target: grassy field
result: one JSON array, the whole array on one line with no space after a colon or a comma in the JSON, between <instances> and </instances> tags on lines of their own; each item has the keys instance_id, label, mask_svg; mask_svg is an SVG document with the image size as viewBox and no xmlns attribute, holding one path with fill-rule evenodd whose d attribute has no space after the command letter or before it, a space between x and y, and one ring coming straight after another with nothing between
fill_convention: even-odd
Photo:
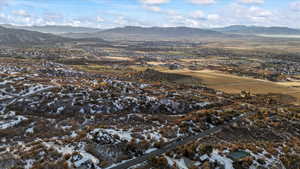
<instances>
[{"instance_id":1,"label":"grassy field","mask_svg":"<svg viewBox=\"0 0 300 169\"><path fill-rule=\"evenodd\" d=\"M297 81L293 82L280 82L276 84L278 84L289 87L298 88L300 89L300 81Z\"/></svg>"},{"instance_id":2,"label":"grassy field","mask_svg":"<svg viewBox=\"0 0 300 169\"><path fill-rule=\"evenodd\" d=\"M108 56L101 58L105 60L120 61L133 61L133 59L128 57L117 57Z\"/></svg>"},{"instance_id":3,"label":"grassy field","mask_svg":"<svg viewBox=\"0 0 300 169\"><path fill-rule=\"evenodd\" d=\"M228 93L240 93L242 90L249 91L254 94L267 94L271 93L282 94L286 94L297 98L297 102L294 104L300 104L300 88L295 88L290 85L282 83L278 83L262 80L251 78L246 77L242 77L221 72L208 70L197 71L183 70L168 71L169 72L176 73L180 74L189 75L200 78L204 84L211 88L219 90Z\"/></svg>"},{"instance_id":4,"label":"grassy field","mask_svg":"<svg viewBox=\"0 0 300 169\"><path fill-rule=\"evenodd\" d=\"M192 76L200 79L202 84L206 85L207 87L222 91L227 93L231 93L236 94L242 91L249 91L254 94L268 94L272 93L289 95L294 97L298 100L294 103L300 106L300 82L274 82L247 77L243 77L222 72L219 71L209 70L194 71L186 69L174 70L170 70L164 67L158 66L147 67L141 66L131 66L126 69L127 71L122 70L118 71L108 66L92 65L76 66L76 68L90 72L113 73L123 73L135 71L144 71L148 68L154 69L161 72L179 74Z\"/></svg>"},{"instance_id":5,"label":"grassy field","mask_svg":"<svg viewBox=\"0 0 300 169\"><path fill-rule=\"evenodd\" d=\"M300 38L300 35L285 35L283 34L284 35L279 35L273 34L275 35L270 34L272 35L266 34L257 34L257 36L265 37L276 38Z\"/></svg>"}]
</instances>

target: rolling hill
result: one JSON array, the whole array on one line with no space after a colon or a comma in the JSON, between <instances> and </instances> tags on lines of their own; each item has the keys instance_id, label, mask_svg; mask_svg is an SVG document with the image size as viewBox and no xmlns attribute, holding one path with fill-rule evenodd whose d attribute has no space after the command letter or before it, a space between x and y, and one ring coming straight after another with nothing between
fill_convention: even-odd
<instances>
[{"instance_id":1,"label":"rolling hill","mask_svg":"<svg viewBox=\"0 0 300 169\"><path fill-rule=\"evenodd\" d=\"M106 40L197 40L201 38L215 38L226 37L231 36L223 33L211 30L194 28L184 27L144 27L126 26L128 27L123 27L110 29L101 31L95 33L77 34L65 34L64 36L68 37L77 38L89 38L93 37L102 38Z\"/></svg>"},{"instance_id":2,"label":"rolling hill","mask_svg":"<svg viewBox=\"0 0 300 169\"><path fill-rule=\"evenodd\" d=\"M55 34L60 35L58 34L73 33L92 33L96 32L101 31L101 29L93 28L82 27L64 26L55 25L37 26L18 26L6 24L2 25L0 25L6 28L15 29L21 29L31 31L35 31L43 33L48 33Z\"/></svg>"},{"instance_id":3,"label":"rolling hill","mask_svg":"<svg viewBox=\"0 0 300 169\"><path fill-rule=\"evenodd\" d=\"M68 41L69 39L58 36L52 34L48 34L32 31L22 30L16 29L12 29L1 27L0 28L0 45L7 46L21 46L40 45L47 45L54 44L60 42Z\"/></svg>"}]
</instances>

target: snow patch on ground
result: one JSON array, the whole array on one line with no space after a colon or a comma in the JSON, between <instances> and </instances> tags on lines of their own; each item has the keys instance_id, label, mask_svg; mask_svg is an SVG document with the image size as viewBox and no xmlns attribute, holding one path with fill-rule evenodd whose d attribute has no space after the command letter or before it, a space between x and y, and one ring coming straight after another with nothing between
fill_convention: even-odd
<instances>
[{"instance_id":1,"label":"snow patch on ground","mask_svg":"<svg viewBox=\"0 0 300 169\"><path fill-rule=\"evenodd\" d=\"M171 158L167 156L164 157L168 160L167 161L169 166L173 166L176 165L178 169L188 169L187 165L185 163L184 159L182 158L178 160L176 159Z\"/></svg>"},{"instance_id":2,"label":"snow patch on ground","mask_svg":"<svg viewBox=\"0 0 300 169\"><path fill-rule=\"evenodd\" d=\"M34 127L31 127L25 130L27 131L24 132L29 133L34 133Z\"/></svg>"},{"instance_id":3,"label":"snow patch on ground","mask_svg":"<svg viewBox=\"0 0 300 169\"><path fill-rule=\"evenodd\" d=\"M99 162L99 160L97 158L90 154L85 151L85 145L83 144L81 144L80 148L76 148L73 146L68 145L64 146L61 146L56 144L52 142L43 142L44 145L49 148L53 148L60 153L64 155L69 154L74 154L72 153L77 152L83 157L73 163L77 167L79 167L84 163L88 161L92 161L94 164L98 164Z\"/></svg>"},{"instance_id":4,"label":"snow patch on ground","mask_svg":"<svg viewBox=\"0 0 300 169\"><path fill-rule=\"evenodd\" d=\"M151 148L147 150L146 149L145 154L150 153L157 150L157 148Z\"/></svg>"},{"instance_id":5,"label":"snow patch on ground","mask_svg":"<svg viewBox=\"0 0 300 169\"><path fill-rule=\"evenodd\" d=\"M113 136L114 135L115 135L119 136L120 140L122 140L131 141L132 139L131 132L119 130L111 129L103 129L97 128L99 129L96 129L91 132L92 134L95 133L99 132L100 133L108 133Z\"/></svg>"},{"instance_id":6,"label":"snow patch on ground","mask_svg":"<svg viewBox=\"0 0 300 169\"><path fill-rule=\"evenodd\" d=\"M29 160L24 161L26 162L26 165L23 167L26 169L31 169L33 167L33 163L36 161L31 159Z\"/></svg>"},{"instance_id":7,"label":"snow patch on ground","mask_svg":"<svg viewBox=\"0 0 300 169\"><path fill-rule=\"evenodd\" d=\"M0 121L0 129L6 129L17 125L23 121L28 119L27 118L23 116L17 116L12 119L8 120Z\"/></svg>"},{"instance_id":8,"label":"snow patch on ground","mask_svg":"<svg viewBox=\"0 0 300 169\"><path fill-rule=\"evenodd\" d=\"M212 151L210 161L217 162L223 165L224 165L225 169L234 169L233 166L233 161L230 159L226 157L224 157L220 155L218 150L213 150L213 153Z\"/></svg>"}]
</instances>

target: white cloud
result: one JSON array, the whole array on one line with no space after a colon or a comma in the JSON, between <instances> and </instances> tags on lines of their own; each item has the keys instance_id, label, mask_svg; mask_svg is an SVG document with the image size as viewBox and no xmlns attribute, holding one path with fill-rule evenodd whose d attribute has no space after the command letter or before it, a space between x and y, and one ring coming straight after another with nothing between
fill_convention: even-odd
<instances>
[{"instance_id":1,"label":"white cloud","mask_svg":"<svg viewBox=\"0 0 300 169\"><path fill-rule=\"evenodd\" d=\"M82 25L81 21L77 20L72 20L69 24L72 26L81 26Z\"/></svg>"},{"instance_id":2,"label":"white cloud","mask_svg":"<svg viewBox=\"0 0 300 169\"><path fill-rule=\"evenodd\" d=\"M26 17L30 17L30 15L27 11L23 10L16 10L11 12L14 13L12 14L19 16Z\"/></svg>"},{"instance_id":3,"label":"white cloud","mask_svg":"<svg viewBox=\"0 0 300 169\"><path fill-rule=\"evenodd\" d=\"M258 25L263 26L278 25L278 23L282 23L281 18L283 17L282 13L281 15L277 14L280 12L271 11L260 7L254 6L250 7L238 4L232 4L226 8L225 7L223 11L220 11L220 16L222 16L222 20L218 20L219 22L223 22L219 24L228 25L234 25L238 24L243 25Z\"/></svg>"},{"instance_id":4,"label":"white cloud","mask_svg":"<svg viewBox=\"0 0 300 169\"><path fill-rule=\"evenodd\" d=\"M209 14L207 17L208 20L216 20L220 19L220 16L217 14Z\"/></svg>"},{"instance_id":5,"label":"white cloud","mask_svg":"<svg viewBox=\"0 0 300 169\"><path fill-rule=\"evenodd\" d=\"M134 25L135 26L182 26L206 28L208 27L225 26L238 24L245 25L270 26L286 26L300 28L300 22L296 22L300 19L299 11L300 13L300 0L294 0L287 8L267 7L259 5L266 0L233 0L235 3L230 2L222 6L215 5L212 13L205 9L199 10L199 6L194 5L193 9L181 9L174 7L174 4L169 6L163 3L180 1L181 2L201 5L218 3L223 1L213 0L135 0L141 3L138 4L130 5L130 9L137 10L132 13L130 12L123 14L121 13L125 12L118 9L129 9L127 5L115 5L108 11L98 11L91 15L85 15L81 16L73 15L75 16L69 15L63 12L58 14L55 9L49 8L46 5L47 3L37 3L34 5L45 5L41 10L44 10L44 13L38 13L34 11L16 10L9 12L9 9L22 9L26 6L18 6L17 0L0 0L0 23L7 23L21 25L67 25L93 27L106 28ZM151 13L140 10L141 8L153 12L158 13L154 15ZM109 2L112 0L94 0L98 2ZM3 11L1 10L7 7L6 5L13 7ZM141 12L141 15L135 14ZM113 4L105 4L109 6ZM105 15L105 19L101 17ZM185 12L189 10L192 12Z\"/></svg>"},{"instance_id":6,"label":"white cloud","mask_svg":"<svg viewBox=\"0 0 300 169\"><path fill-rule=\"evenodd\" d=\"M298 1L290 3L290 5L291 9L296 11L300 11L300 1Z\"/></svg>"},{"instance_id":7,"label":"white cloud","mask_svg":"<svg viewBox=\"0 0 300 169\"><path fill-rule=\"evenodd\" d=\"M194 27L203 27L203 25L201 21L194 19L184 16L180 15L176 15L174 16L170 16L170 18L169 22L164 25L167 26L177 26Z\"/></svg>"},{"instance_id":8,"label":"white cloud","mask_svg":"<svg viewBox=\"0 0 300 169\"><path fill-rule=\"evenodd\" d=\"M157 6L149 6L145 5L142 7L150 11L157 12L161 12L161 8Z\"/></svg>"},{"instance_id":9,"label":"white cloud","mask_svg":"<svg viewBox=\"0 0 300 169\"><path fill-rule=\"evenodd\" d=\"M264 3L264 0L239 0L239 2L247 4L260 4Z\"/></svg>"},{"instance_id":10,"label":"white cloud","mask_svg":"<svg viewBox=\"0 0 300 169\"><path fill-rule=\"evenodd\" d=\"M98 22L104 22L105 21L102 17L98 16L96 18L97 23Z\"/></svg>"},{"instance_id":11,"label":"white cloud","mask_svg":"<svg viewBox=\"0 0 300 169\"><path fill-rule=\"evenodd\" d=\"M159 12L163 13L166 11L162 11L162 9L157 5L159 5L170 2L170 0L139 0L143 5L141 6L145 9L153 12Z\"/></svg>"},{"instance_id":12,"label":"white cloud","mask_svg":"<svg viewBox=\"0 0 300 169\"><path fill-rule=\"evenodd\" d=\"M249 10L250 13L248 13L252 16L257 17L262 17L264 18L272 16L272 12L271 11L256 7L250 7Z\"/></svg>"},{"instance_id":13,"label":"white cloud","mask_svg":"<svg viewBox=\"0 0 300 169\"><path fill-rule=\"evenodd\" d=\"M206 15L203 11L199 10L198 10L196 11L195 11L190 14L191 18L200 20L205 21L206 21L206 23L210 22L211 21L215 21L221 18L220 17L218 14L208 14Z\"/></svg>"},{"instance_id":14,"label":"white cloud","mask_svg":"<svg viewBox=\"0 0 300 169\"><path fill-rule=\"evenodd\" d=\"M188 0L190 3L204 5L212 4L216 3L216 0Z\"/></svg>"},{"instance_id":15,"label":"white cloud","mask_svg":"<svg viewBox=\"0 0 300 169\"><path fill-rule=\"evenodd\" d=\"M193 18L201 19L205 17L205 15L203 11L199 10L192 12L191 15Z\"/></svg>"},{"instance_id":16,"label":"white cloud","mask_svg":"<svg viewBox=\"0 0 300 169\"><path fill-rule=\"evenodd\" d=\"M140 0L140 2L145 4L154 5L166 3L167 3L171 0Z\"/></svg>"},{"instance_id":17,"label":"white cloud","mask_svg":"<svg viewBox=\"0 0 300 169\"><path fill-rule=\"evenodd\" d=\"M220 17L218 14L206 14L202 11L201 10L197 10L187 15L181 14L175 11L171 12L168 13L168 23L164 23L163 26L183 26L187 27L204 28L212 27L218 24Z\"/></svg>"}]
</instances>

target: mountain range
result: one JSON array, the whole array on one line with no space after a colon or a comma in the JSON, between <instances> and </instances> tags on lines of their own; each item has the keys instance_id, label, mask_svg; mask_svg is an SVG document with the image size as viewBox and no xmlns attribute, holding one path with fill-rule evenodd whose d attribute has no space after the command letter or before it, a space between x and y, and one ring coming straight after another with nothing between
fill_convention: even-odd
<instances>
[{"instance_id":1,"label":"mountain range","mask_svg":"<svg viewBox=\"0 0 300 169\"><path fill-rule=\"evenodd\" d=\"M231 26L220 28L215 28L210 30L212 30L224 33L236 34L240 34L257 35L261 34L272 35L300 35L300 30L286 27L267 27L251 26L237 25L233 25Z\"/></svg>"},{"instance_id":2,"label":"mountain range","mask_svg":"<svg viewBox=\"0 0 300 169\"><path fill-rule=\"evenodd\" d=\"M7 24L2 24L1 26L6 28L15 29L19 29L31 31L35 31L45 33L57 34L57 35L61 34L72 33L92 33L100 31L103 31L100 29L96 28L80 27L66 26L54 25L36 26L19 26Z\"/></svg>"},{"instance_id":3,"label":"mountain range","mask_svg":"<svg viewBox=\"0 0 300 169\"><path fill-rule=\"evenodd\" d=\"M51 34L48 34L34 31L30 31L18 29L13 29L2 27L0 25L0 45L5 46L24 46L37 45L41 45L54 44L60 42L64 42L68 40L70 40L69 39Z\"/></svg>"},{"instance_id":4,"label":"mountain range","mask_svg":"<svg viewBox=\"0 0 300 169\"><path fill-rule=\"evenodd\" d=\"M212 30L195 28L183 27L144 27L129 26L125 27L115 28L101 31L94 33L72 34L65 34L61 36L72 38L91 38L93 37L102 38L106 40L198 40L202 38L220 38L229 37L233 35L226 34Z\"/></svg>"},{"instance_id":5,"label":"mountain range","mask_svg":"<svg viewBox=\"0 0 300 169\"><path fill-rule=\"evenodd\" d=\"M62 36L73 38L102 38L108 40L198 40L202 38L235 38L247 36L274 35L300 35L300 30L286 27L264 27L252 26L236 25L225 27L220 28L204 29L197 28L183 27L137 27L131 26L109 29L104 30L92 33L73 33L63 34Z\"/></svg>"},{"instance_id":6,"label":"mountain range","mask_svg":"<svg viewBox=\"0 0 300 169\"><path fill-rule=\"evenodd\" d=\"M142 27L130 26L103 30L94 28L73 27L67 26L43 26L39 27L35 26L31 27L17 27L9 25L2 26L0 28L0 45L12 45L16 46L25 45L37 45L52 44L69 41L72 39L102 39L110 41L123 40L160 40L171 40L180 41L184 40L189 41L207 39L231 38L252 37L263 34L270 35L300 35L300 30L286 27L264 27L250 26L236 25L222 28L204 29L185 27ZM48 33L52 31L52 34Z\"/></svg>"}]
</instances>

